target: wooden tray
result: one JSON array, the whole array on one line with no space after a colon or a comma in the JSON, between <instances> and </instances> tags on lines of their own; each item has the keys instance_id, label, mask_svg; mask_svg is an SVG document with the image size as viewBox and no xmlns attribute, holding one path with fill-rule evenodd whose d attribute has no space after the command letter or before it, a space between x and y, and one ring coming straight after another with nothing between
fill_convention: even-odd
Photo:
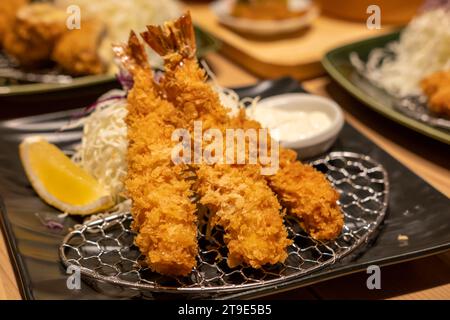
<instances>
[{"instance_id":1,"label":"wooden tray","mask_svg":"<svg viewBox=\"0 0 450 320\"><path fill-rule=\"evenodd\" d=\"M393 26L382 26L382 30L369 30L365 23L345 21L323 16L315 20L311 27L293 34L267 38L259 38L254 36L240 34L220 24L215 16L208 6L203 4L190 4L189 8L196 24L211 34L222 42L221 52L229 58L259 76L265 78L274 78L282 76L290 76L301 80L314 77L324 73L320 60L325 53L334 47L357 40L382 34L392 30Z\"/></svg>"}]
</instances>

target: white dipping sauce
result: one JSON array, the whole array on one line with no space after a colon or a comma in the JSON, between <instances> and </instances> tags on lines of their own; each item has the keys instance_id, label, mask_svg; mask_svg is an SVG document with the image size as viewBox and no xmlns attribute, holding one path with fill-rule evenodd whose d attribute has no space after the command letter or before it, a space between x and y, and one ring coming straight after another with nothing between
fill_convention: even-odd
<instances>
[{"instance_id":1,"label":"white dipping sauce","mask_svg":"<svg viewBox=\"0 0 450 320\"><path fill-rule=\"evenodd\" d=\"M332 125L332 121L330 117L326 112L313 110L299 110L295 108L259 108L257 106L249 110L249 116L255 120L259 121L263 127L270 129L273 138L279 141L284 141L289 142L308 138L316 135L326 130Z\"/></svg>"}]
</instances>

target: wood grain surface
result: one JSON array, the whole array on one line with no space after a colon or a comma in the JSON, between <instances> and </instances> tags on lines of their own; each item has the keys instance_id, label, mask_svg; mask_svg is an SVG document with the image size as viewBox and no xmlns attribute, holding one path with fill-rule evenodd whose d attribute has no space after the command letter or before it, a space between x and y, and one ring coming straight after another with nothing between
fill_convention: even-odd
<instances>
[{"instance_id":1,"label":"wood grain surface","mask_svg":"<svg viewBox=\"0 0 450 320\"><path fill-rule=\"evenodd\" d=\"M201 4L190 4L189 7L195 23L218 39L223 43L221 52L229 58L260 77L273 78L288 75L300 79L307 79L324 73L320 61L325 52L334 47L360 39L379 35L392 30L392 26L385 25L379 30L366 28L366 22L354 22L337 19L325 16L321 16L314 21L311 26L293 34L267 37L262 38L249 35L242 35L220 24L208 6Z\"/></svg>"}]
</instances>

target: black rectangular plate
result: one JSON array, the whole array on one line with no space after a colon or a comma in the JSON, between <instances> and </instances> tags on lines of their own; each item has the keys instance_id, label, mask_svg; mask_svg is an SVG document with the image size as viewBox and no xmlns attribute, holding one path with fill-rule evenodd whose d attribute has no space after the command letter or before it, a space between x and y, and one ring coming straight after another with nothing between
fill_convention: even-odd
<instances>
[{"instance_id":1,"label":"black rectangular plate","mask_svg":"<svg viewBox=\"0 0 450 320\"><path fill-rule=\"evenodd\" d=\"M100 293L83 282L81 290L69 290L66 285L67 275L59 260L58 249L64 235L76 223L81 223L80 219L70 217L66 219L64 231L52 231L43 226L35 214L56 216L59 212L43 203L32 189L22 169L18 154L18 145L25 136L33 134L46 134L48 138L63 147L76 141L80 136L78 132L60 133L56 132L57 125L50 129L49 123L68 121L75 110L0 122L0 193L4 203L0 206L1 216L1 225L22 295L25 299L108 299L107 291L112 292L115 288L105 289ZM362 270L371 264L384 265L418 258L447 250L450 246L450 203L448 198L437 191L349 125L346 124L333 148L335 150L356 152L368 155L383 165L389 174L391 191L387 216L376 238L369 244L356 253L329 267L307 276L292 280L273 288L255 289L230 295L214 296L210 298L254 298L307 285L335 277ZM261 82L254 86L236 89L241 96L258 96L265 97L277 94L302 91L295 80L287 78ZM189 296L154 294L152 298L189 298ZM408 236L409 240L401 242L397 239L400 234ZM130 293L124 293L122 298L131 298Z\"/></svg>"}]
</instances>

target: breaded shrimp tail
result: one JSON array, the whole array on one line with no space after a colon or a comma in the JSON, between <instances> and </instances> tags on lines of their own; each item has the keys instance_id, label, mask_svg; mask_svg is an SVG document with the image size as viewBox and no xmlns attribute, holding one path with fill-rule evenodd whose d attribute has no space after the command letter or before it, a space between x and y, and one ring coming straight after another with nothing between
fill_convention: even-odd
<instances>
[{"instance_id":1,"label":"breaded shrimp tail","mask_svg":"<svg viewBox=\"0 0 450 320\"><path fill-rule=\"evenodd\" d=\"M143 38L159 55L164 57L170 54L175 53L185 58L195 58L196 48L195 33L192 27L192 22L190 14L185 14L175 21L167 23L163 26L147 26L147 32L142 33Z\"/></svg>"},{"instance_id":2,"label":"breaded shrimp tail","mask_svg":"<svg viewBox=\"0 0 450 320\"><path fill-rule=\"evenodd\" d=\"M197 171L198 182L196 190L201 198L199 202L208 207L215 215L213 223L223 226L225 232L224 239L229 251L227 261L230 267L242 264L258 268L265 264L274 264L285 261L287 255L286 248L291 242L288 238L281 214L281 207L275 195L261 175L259 165L200 164ZM221 103L218 95L206 81L205 72L201 70L195 57L195 41L192 23L189 13L176 21L167 23L162 27L148 27L148 31L142 34L145 41L165 59L165 75L161 83L168 101L172 102L186 117L186 127L192 134L194 121L202 121L203 130L218 129L223 133L230 125L230 118Z\"/></svg>"},{"instance_id":3,"label":"breaded shrimp tail","mask_svg":"<svg viewBox=\"0 0 450 320\"><path fill-rule=\"evenodd\" d=\"M141 71L145 72L147 75L152 76L152 71L148 59L147 55L143 47L134 31L130 31L129 39L127 44L113 44L112 48L115 55L123 66L127 70L133 74L135 74Z\"/></svg>"},{"instance_id":4,"label":"breaded shrimp tail","mask_svg":"<svg viewBox=\"0 0 450 320\"><path fill-rule=\"evenodd\" d=\"M196 264L197 246L197 227L196 206L191 201L192 193L191 188L192 182L186 178L186 167L182 165L175 165L171 160L171 151L174 147L170 137L180 119L180 115L173 105L160 97L158 90L153 81L153 76L143 48L135 34L132 32L127 46L114 46L114 50L117 56L133 76L134 84L128 95L128 113L126 117L129 144L127 155L128 168L125 183L127 192L132 201L133 228L138 232L135 242L144 256L151 269L162 274L171 275L188 275Z\"/></svg>"},{"instance_id":5,"label":"breaded shrimp tail","mask_svg":"<svg viewBox=\"0 0 450 320\"><path fill-rule=\"evenodd\" d=\"M170 101L185 115L188 125L192 125L194 120L202 120L203 127L206 131L209 128L218 128L218 124L225 125L229 119L226 110L220 105L218 95L206 81L206 74L199 66L195 56L196 50L194 32L190 14L187 13L175 21L165 23L164 26L147 26L148 31L141 34L141 35L148 45L162 56L164 60L165 70L165 75L160 82L164 89L166 97Z\"/></svg>"}]
</instances>

